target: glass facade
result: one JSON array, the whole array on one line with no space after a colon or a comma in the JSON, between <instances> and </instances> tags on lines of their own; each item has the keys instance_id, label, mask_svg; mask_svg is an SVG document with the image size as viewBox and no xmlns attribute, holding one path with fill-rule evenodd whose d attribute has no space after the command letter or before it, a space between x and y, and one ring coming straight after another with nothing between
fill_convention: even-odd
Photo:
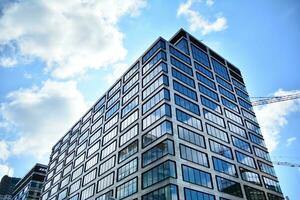
<instances>
[{"instance_id":1,"label":"glass facade","mask_svg":"<svg viewBox=\"0 0 300 200\"><path fill-rule=\"evenodd\" d=\"M241 75L232 65L182 29L168 42L160 37L95 104L52 148L47 175L42 193L42 199L64 199L81 200L86 199L109 200L109 198L135 200L181 200L270 199L282 199L283 195L258 124Z\"/></svg>"}]
</instances>

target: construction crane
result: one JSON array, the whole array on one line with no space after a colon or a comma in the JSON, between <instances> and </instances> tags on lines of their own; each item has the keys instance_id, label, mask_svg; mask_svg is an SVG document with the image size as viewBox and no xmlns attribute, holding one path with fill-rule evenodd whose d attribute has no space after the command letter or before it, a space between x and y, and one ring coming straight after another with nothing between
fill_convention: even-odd
<instances>
[{"instance_id":1,"label":"construction crane","mask_svg":"<svg viewBox=\"0 0 300 200\"><path fill-rule=\"evenodd\" d=\"M271 162L275 165L284 166L293 167L300 168L300 164L291 163L289 162L277 161L273 161Z\"/></svg>"},{"instance_id":2,"label":"construction crane","mask_svg":"<svg viewBox=\"0 0 300 200\"><path fill-rule=\"evenodd\" d=\"M258 99L256 100L251 101L252 106L257 106L269 104L286 101L290 100L294 100L300 98L300 93L296 93L296 94L287 95L283 96L265 97L253 97L250 99ZM282 166L286 166L291 167L300 168L300 164L290 163L292 162L280 161L273 161L271 162L275 165Z\"/></svg>"},{"instance_id":3,"label":"construction crane","mask_svg":"<svg viewBox=\"0 0 300 200\"><path fill-rule=\"evenodd\" d=\"M251 102L252 106L256 106L268 104L280 102L285 101L292 100L300 98L300 93L296 93L296 94L282 96L266 97L252 97L252 99L257 99L259 100L254 100Z\"/></svg>"}]
</instances>

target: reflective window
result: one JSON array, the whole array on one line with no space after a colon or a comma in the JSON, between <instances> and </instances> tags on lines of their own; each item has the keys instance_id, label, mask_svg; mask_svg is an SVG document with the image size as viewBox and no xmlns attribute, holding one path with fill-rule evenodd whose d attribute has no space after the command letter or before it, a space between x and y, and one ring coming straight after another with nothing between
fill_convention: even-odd
<instances>
[{"instance_id":1,"label":"reflective window","mask_svg":"<svg viewBox=\"0 0 300 200\"><path fill-rule=\"evenodd\" d=\"M275 171L273 166L266 164L260 161L258 161L258 165L260 170L263 172L273 176L276 176Z\"/></svg>"},{"instance_id":2,"label":"reflective window","mask_svg":"<svg viewBox=\"0 0 300 200\"><path fill-rule=\"evenodd\" d=\"M144 130L161 118L165 116L171 117L171 109L170 105L166 104L164 104L162 105L147 116L142 120L143 127L142 125L143 130Z\"/></svg>"},{"instance_id":3,"label":"reflective window","mask_svg":"<svg viewBox=\"0 0 300 200\"><path fill-rule=\"evenodd\" d=\"M104 107L106 106L102 106L99 110L94 113L93 118L93 122L97 120L104 112Z\"/></svg>"},{"instance_id":4,"label":"reflective window","mask_svg":"<svg viewBox=\"0 0 300 200\"><path fill-rule=\"evenodd\" d=\"M106 112L105 118L106 120L112 116L112 115L118 111L120 107L120 103L119 102L117 103Z\"/></svg>"},{"instance_id":5,"label":"reflective window","mask_svg":"<svg viewBox=\"0 0 300 200\"><path fill-rule=\"evenodd\" d=\"M258 148L254 146L253 148L254 148L255 155L263 159L271 162L271 160L268 152Z\"/></svg>"},{"instance_id":6,"label":"reflective window","mask_svg":"<svg viewBox=\"0 0 300 200\"><path fill-rule=\"evenodd\" d=\"M201 84L198 84L199 90L200 92L208 96L214 100L218 102L219 102L218 94L205 86Z\"/></svg>"},{"instance_id":7,"label":"reflective window","mask_svg":"<svg viewBox=\"0 0 300 200\"><path fill-rule=\"evenodd\" d=\"M250 138L251 142L252 142L263 147L266 147L265 143L263 139L251 133L249 133Z\"/></svg>"},{"instance_id":8,"label":"reflective window","mask_svg":"<svg viewBox=\"0 0 300 200\"><path fill-rule=\"evenodd\" d=\"M250 144L249 143L234 136L232 136L232 139L233 145L241 149L250 153L252 152L250 146Z\"/></svg>"},{"instance_id":9,"label":"reflective window","mask_svg":"<svg viewBox=\"0 0 300 200\"><path fill-rule=\"evenodd\" d=\"M278 182L278 181L273 180L266 177L263 177L264 184L267 189L280 193L282 193L280 186Z\"/></svg>"},{"instance_id":10,"label":"reflective window","mask_svg":"<svg viewBox=\"0 0 300 200\"><path fill-rule=\"evenodd\" d=\"M84 124L82 126L80 131L81 131L82 134L90 125L91 121L90 119L89 121L88 121Z\"/></svg>"},{"instance_id":11,"label":"reflective window","mask_svg":"<svg viewBox=\"0 0 300 200\"><path fill-rule=\"evenodd\" d=\"M116 192L117 190L117 198L120 199L127 197L137 192L137 187L138 183L137 176L136 178L132 179L117 187Z\"/></svg>"},{"instance_id":12,"label":"reflective window","mask_svg":"<svg viewBox=\"0 0 300 200\"><path fill-rule=\"evenodd\" d=\"M108 98L112 96L112 94L113 94L119 89L121 85L121 81L118 81L110 90L108 93Z\"/></svg>"},{"instance_id":13,"label":"reflective window","mask_svg":"<svg viewBox=\"0 0 300 200\"><path fill-rule=\"evenodd\" d=\"M150 144L155 141L159 138L166 134L172 135L173 133L172 127L172 123L169 121L164 121L152 129L142 136L142 144L143 148L144 148Z\"/></svg>"},{"instance_id":14,"label":"reflective window","mask_svg":"<svg viewBox=\"0 0 300 200\"><path fill-rule=\"evenodd\" d=\"M85 156L84 152L82 155L78 156L76 160L74 162L74 167L76 167L84 161Z\"/></svg>"},{"instance_id":15,"label":"reflective window","mask_svg":"<svg viewBox=\"0 0 300 200\"><path fill-rule=\"evenodd\" d=\"M137 94L139 90L139 84L136 84L127 94L123 96L122 101L122 105L123 105L130 100L133 96Z\"/></svg>"},{"instance_id":16,"label":"reflective window","mask_svg":"<svg viewBox=\"0 0 300 200\"><path fill-rule=\"evenodd\" d=\"M206 119L224 128L225 128L225 126L224 119L213 113L205 109L203 109L204 117Z\"/></svg>"},{"instance_id":17,"label":"reflective window","mask_svg":"<svg viewBox=\"0 0 300 200\"><path fill-rule=\"evenodd\" d=\"M179 49L185 53L189 55L189 49L187 40L185 38L181 38L183 39L179 39L181 40L177 42L175 46Z\"/></svg>"},{"instance_id":18,"label":"reflective window","mask_svg":"<svg viewBox=\"0 0 300 200\"><path fill-rule=\"evenodd\" d=\"M191 87L195 88L195 83L193 79L186 75L173 68L172 69L172 76L182 82L190 86Z\"/></svg>"},{"instance_id":19,"label":"reflective window","mask_svg":"<svg viewBox=\"0 0 300 200\"><path fill-rule=\"evenodd\" d=\"M101 151L101 160L108 156L109 155L116 150L116 141L113 142L106 147Z\"/></svg>"},{"instance_id":20,"label":"reflective window","mask_svg":"<svg viewBox=\"0 0 300 200\"><path fill-rule=\"evenodd\" d=\"M142 83L143 87L149 83L150 81L154 80L155 77L159 74L161 73L159 72L163 72L167 73L168 71L167 64L163 62L162 62L156 66L151 72L144 77Z\"/></svg>"},{"instance_id":21,"label":"reflective window","mask_svg":"<svg viewBox=\"0 0 300 200\"><path fill-rule=\"evenodd\" d=\"M85 170L88 170L94 166L98 163L99 154L95 154L92 158L87 161L85 166Z\"/></svg>"},{"instance_id":22,"label":"reflective window","mask_svg":"<svg viewBox=\"0 0 300 200\"><path fill-rule=\"evenodd\" d=\"M254 168L255 170L256 168L256 167L254 159L252 157L248 156L247 155L240 152L236 151L236 157L238 162L250 167Z\"/></svg>"},{"instance_id":23,"label":"reflective window","mask_svg":"<svg viewBox=\"0 0 300 200\"><path fill-rule=\"evenodd\" d=\"M242 84L234 79L232 79L233 85L234 85L240 89L246 92L247 92L246 89L246 87Z\"/></svg>"},{"instance_id":24,"label":"reflective window","mask_svg":"<svg viewBox=\"0 0 300 200\"><path fill-rule=\"evenodd\" d=\"M200 147L205 148L205 141L203 136L195 132L185 128L181 126L178 126L178 134L179 138L183 140L191 143Z\"/></svg>"},{"instance_id":25,"label":"reflective window","mask_svg":"<svg viewBox=\"0 0 300 200\"><path fill-rule=\"evenodd\" d=\"M212 136L228 143L229 143L228 134L224 131L217 128L207 123L206 124L207 133Z\"/></svg>"},{"instance_id":26,"label":"reflective window","mask_svg":"<svg viewBox=\"0 0 300 200\"><path fill-rule=\"evenodd\" d=\"M103 117L102 117L94 123L91 128L92 133L96 130L102 125L103 121Z\"/></svg>"},{"instance_id":27,"label":"reflective window","mask_svg":"<svg viewBox=\"0 0 300 200\"><path fill-rule=\"evenodd\" d=\"M81 183L81 179L79 179L71 185L69 191L70 194L75 193L73 192L78 191L79 187L80 189Z\"/></svg>"},{"instance_id":28,"label":"reflective window","mask_svg":"<svg viewBox=\"0 0 300 200\"><path fill-rule=\"evenodd\" d=\"M211 151L227 158L232 159L233 159L233 157L232 153L231 148L228 147L220 143L216 142L212 140L209 140L210 147Z\"/></svg>"},{"instance_id":29,"label":"reflective window","mask_svg":"<svg viewBox=\"0 0 300 200\"><path fill-rule=\"evenodd\" d=\"M114 172L113 172L108 175L102 178L98 181L97 190L97 192L99 192L113 185L114 181Z\"/></svg>"},{"instance_id":30,"label":"reflective window","mask_svg":"<svg viewBox=\"0 0 300 200\"><path fill-rule=\"evenodd\" d=\"M148 100L147 102L143 104L142 110L143 114L145 113L155 106L161 101L165 99L166 100L170 100L170 94L168 90L164 88L162 89Z\"/></svg>"},{"instance_id":31,"label":"reflective window","mask_svg":"<svg viewBox=\"0 0 300 200\"><path fill-rule=\"evenodd\" d=\"M137 135L138 135L138 124L137 124L131 128L126 132L120 136L119 145L120 146L121 146L128 142L129 141Z\"/></svg>"},{"instance_id":32,"label":"reflective window","mask_svg":"<svg viewBox=\"0 0 300 200\"><path fill-rule=\"evenodd\" d=\"M113 117L107 122L106 123L104 126L104 132L105 132L115 125L118 121L119 117L119 114L117 114Z\"/></svg>"},{"instance_id":33,"label":"reflective window","mask_svg":"<svg viewBox=\"0 0 300 200\"><path fill-rule=\"evenodd\" d=\"M101 128L99 129L91 136L90 135L90 139L89 144L91 144L96 141L96 140L100 138L102 130Z\"/></svg>"},{"instance_id":34,"label":"reflective window","mask_svg":"<svg viewBox=\"0 0 300 200\"><path fill-rule=\"evenodd\" d=\"M201 101L202 105L203 105L208 108L220 114L222 114L221 107L216 103L201 95Z\"/></svg>"},{"instance_id":35,"label":"reflective window","mask_svg":"<svg viewBox=\"0 0 300 200\"><path fill-rule=\"evenodd\" d=\"M260 185L261 185L261 182L258 174L253 172L249 170L244 168L240 168L240 173L243 180L249 182L253 184Z\"/></svg>"},{"instance_id":36,"label":"reflective window","mask_svg":"<svg viewBox=\"0 0 300 200\"><path fill-rule=\"evenodd\" d=\"M81 199L88 199L88 198L93 196L94 195L95 185L95 184L92 185L83 190L81 194Z\"/></svg>"},{"instance_id":37,"label":"reflective window","mask_svg":"<svg viewBox=\"0 0 300 200\"><path fill-rule=\"evenodd\" d=\"M253 112L253 109L251 104L249 103L248 103L242 99L238 98L238 101L241 106L247 110Z\"/></svg>"},{"instance_id":38,"label":"reflective window","mask_svg":"<svg viewBox=\"0 0 300 200\"><path fill-rule=\"evenodd\" d=\"M97 175L97 168L94 169L88 173L83 177L83 186L89 183L95 179Z\"/></svg>"},{"instance_id":39,"label":"reflective window","mask_svg":"<svg viewBox=\"0 0 300 200\"><path fill-rule=\"evenodd\" d=\"M179 61L173 57L171 55L171 64L177 68L178 69L179 69L184 72L191 76L193 76L193 73L192 68L185 64Z\"/></svg>"},{"instance_id":40,"label":"reflective window","mask_svg":"<svg viewBox=\"0 0 300 200\"><path fill-rule=\"evenodd\" d=\"M273 194L268 193L267 195L268 195L269 200L284 200L284 198Z\"/></svg>"},{"instance_id":41,"label":"reflective window","mask_svg":"<svg viewBox=\"0 0 300 200\"><path fill-rule=\"evenodd\" d=\"M245 100L250 102L250 98L249 98L248 94L236 88L235 87L236 94L241 97Z\"/></svg>"},{"instance_id":42,"label":"reflective window","mask_svg":"<svg viewBox=\"0 0 300 200\"><path fill-rule=\"evenodd\" d=\"M222 97L221 96L221 100L223 105L231 110L236 112L239 113L239 109L237 105L226 99Z\"/></svg>"},{"instance_id":43,"label":"reflective window","mask_svg":"<svg viewBox=\"0 0 300 200\"><path fill-rule=\"evenodd\" d=\"M123 94L127 92L131 87L132 86L137 82L139 81L139 73L137 73L134 77L129 80L125 85L124 83L123 90Z\"/></svg>"},{"instance_id":44,"label":"reflective window","mask_svg":"<svg viewBox=\"0 0 300 200\"><path fill-rule=\"evenodd\" d=\"M72 182L74 180L82 174L83 170L83 166L80 166L80 167L73 171L72 176Z\"/></svg>"},{"instance_id":45,"label":"reflective window","mask_svg":"<svg viewBox=\"0 0 300 200\"><path fill-rule=\"evenodd\" d=\"M204 67L196 62L194 62L195 69L209 77L209 78L214 79L213 74L212 72L205 67Z\"/></svg>"},{"instance_id":46,"label":"reflective window","mask_svg":"<svg viewBox=\"0 0 300 200\"><path fill-rule=\"evenodd\" d=\"M179 51L173 47L171 46L169 46L170 53L181 60L190 65L191 63L191 62L190 58Z\"/></svg>"},{"instance_id":47,"label":"reflective window","mask_svg":"<svg viewBox=\"0 0 300 200\"><path fill-rule=\"evenodd\" d=\"M102 145L103 146L107 144L108 142L112 141L113 138L117 136L118 130L118 126L116 126L116 127L112 129L103 136Z\"/></svg>"},{"instance_id":48,"label":"reflective window","mask_svg":"<svg viewBox=\"0 0 300 200\"><path fill-rule=\"evenodd\" d=\"M182 159L187 160L200 165L207 167L209 167L208 161L207 154L206 154L195 149L194 149L182 144L180 144L180 155Z\"/></svg>"},{"instance_id":49,"label":"reflective window","mask_svg":"<svg viewBox=\"0 0 300 200\"><path fill-rule=\"evenodd\" d=\"M210 173L205 172L198 169L193 168L185 165L182 165L182 169L183 179L184 181L198 185L209 188L213 188L212 183L211 177Z\"/></svg>"},{"instance_id":50,"label":"reflective window","mask_svg":"<svg viewBox=\"0 0 300 200\"><path fill-rule=\"evenodd\" d=\"M143 183L142 184L142 188L144 189L159 182L164 180L168 178L175 178L177 177L176 172L175 162L168 160L154 167L146 172L145 171L142 175L142 179Z\"/></svg>"},{"instance_id":51,"label":"reflective window","mask_svg":"<svg viewBox=\"0 0 300 200\"><path fill-rule=\"evenodd\" d=\"M131 114L121 122L121 131L125 130L128 126L132 125L138 118L139 114L138 110L137 110Z\"/></svg>"},{"instance_id":52,"label":"reflective window","mask_svg":"<svg viewBox=\"0 0 300 200\"><path fill-rule=\"evenodd\" d=\"M146 53L145 54L142 58L142 62L143 64L151 57L152 57L157 50L162 48L165 49L166 47L166 45L164 41L163 40L159 40L156 44L154 44L152 48Z\"/></svg>"},{"instance_id":53,"label":"reflective window","mask_svg":"<svg viewBox=\"0 0 300 200\"><path fill-rule=\"evenodd\" d=\"M161 142L142 154L142 166L144 167L154 162L162 157L166 155L174 155L174 144L172 140L166 140L162 142Z\"/></svg>"},{"instance_id":54,"label":"reflective window","mask_svg":"<svg viewBox=\"0 0 300 200\"><path fill-rule=\"evenodd\" d=\"M103 194L96 198L96 200L108 200L113 197L113 190L111 190Z\"/></svg>"},{"instance_id":55,"label":"reflective window","mask_svg":"<svg viewBox=\"0 0 300 200\"><path fill-rule=\"evenodd\" d=\"M216 76L216 79L219 84L233 92L233 88L232 85L218 76Z\"/></svg>"},{"instance_id":56,"label":"reflective window","mask_svg":"<svg viewBox=\"0 0 300 200\"><path fill-rule=\"evenodd\" d=\"M178 109L176 109L176 116L177 120L181 122L190 126L199 130L202 130L202 125L201 120L198 119Z\"/></svg>"},{"instance_id":57,"label":"reflective window","mask_svg":"<svg viewBox=\"0 0 300 200\"><path fill-rule=\"evenodd\" d=\"M244 120L246 121L246 127L250 130L254 132L259 135L261 135L261 132L259 126L247 121L248 120Z\"/></svg>"},{"instance_id":58,"label":"reflective window","mask_svg":"<svg viewBox=\"0 0 300 200\"><path fill-rule=\"evenodd\" d=\"M247 200L266 200L266 197L264 192L260 190L250 187L245 185L244 187L246 196L247 198ZM270 197L269 199L271 200Z\"/></svg>"},{"instance_id":59,"label":"reflective window","mask_svg":"<svg viewBox=\"0 0 300 200\"><path fill-rule=\"evenodd\" d=\"M164 51L160 51L145 65L142 69L144 75L148 70L149 70L157 63L161 60L167 61L166 54Z\"/></svg>"},{"instance_id":60,"label":"reflective window","mask_svg":"<svg viewBox=\"0 0 300 200\"><path fill-rule=\"evenodd\" d=\"M70 176L68 176L62 180L60 186L60 188L62 188L66 186L68 183L69 185L70 180ZM44 190L46 190L45 188ZM50 182L49 181L49 183L50 183Z\"/></svg>"},{"instance_id":61,"label":"reflective window","mask_svg":"<svg viewBox=\"0 0 300 200\"><path fill-rule=\"evenodd\" d=\"M220 75L220 76L226 80L230 81L229 75L226 67L221 64L215 60L213 58L212 60L213 68L216 74Z\"/></svg>"},{"instance_id":62,"label":"reflective window","mask_svg":"<svg viewBox=\"0 0 300 200\"><path fill-rule=\"evenodd\" d=\"M193 58L202 64L210 68L210 65L208 55L201 50L196 47L195 45L191 44L191 46Z\"/></svg>"},{"instance_id":63,"label":"reflective window","mask_svg":"<svg viewBox=\"0 0 300 200\"><path fill-rule=\"evenodd\" d=\"M196 72L196 77L199 81L212 89L216 90L216 86L214 82L208 78L203 75Z\"/></svg>"},{"instance_id":64,"label":"reflective window","mask_svg":"<svg viewBox=\"0 0 300 200\"><path fill-rule=\"evenodd\" d=\"M161 76L151 83L142 93L142 97L143 101L145 99L152 94L153 94L153 92L157 90L161 85L165 85L168 86L169 84L168 77L165 75L161 75Z\"/></svg>"},{"instance_id":65,"label":"reflective window","mask_svg":"<svg viewBox=\"0 0 300 200\"><path fill-rule=\"evenodd\" d=\"M119 150L118 160L119 158L119 163L125 160L136 153L137 153L138 149L138 140L136 140L120 151Z\"/></svg>"},{"instance_id":66,"label":"reflective window","mask_svg":"<svg viewBox=\"0 0 300 200\"><path fill-rule=\"evenodd\" d=\"M176 105L178 105L183 108L197 115L200 115L200 113L198 105L180 96L176 94L174 94L175 102Z\"/></svg>"},{"instance_id":67,"label":"reflective window","mask_svg":"<svg viewBox=\"0 0 300 200\"><path fill-rule=\"evenodd\" d=\"M185 200L215 200L215 196L210 194L194 190L188 188L184 188Z\"/></svg>"},{"instance_id":68,"label":"reflective window","mask_svg":"<svg viewBox=\"0 0 300 200\"><path fill-rule=\"evenodd\" d=\"M142 200L178 200L178 190L176 185L170 184L165 186L164 186L153 191L142 196Z\"/></svg>"},{"instance_id":69,"label":"reflective window","mask_svg":"<svg viewBox=\"0 0 300 200\"><path fill-rule=\"evenodd\" d=\"M137 62L124 76L124 82L128 82L127 81L136 71L138 71L139 67L139 62Z\"/></svg>"},{"instance_id":70,"label":"reflective window","mask_svg":"<svg viewBox=\"0 0 300 200\"><path fill-rule=\"evenodd\" d=\"M214 157L212 157L214 168L217 171L234 177L238 177L238 176L235 165L221 159Z\"/></svg>"},{"instance_id":71,"label":"reflective window","mask_svg":"<svg viewBox=\"0 0 300 200\"><path fill-rule=\"evenodd\" d=\"M121 167L119 168L117 174L118 172L117 180L119 181L125 178L134 173L138 170L138 162L137 158L136 158L132 160Z\"/></svg>"},{"instance_id":72,"label":"reflective window","mask_svg":"<svg viewBox=\"0 0 300 200\"><path fill-rule=\"evenodd\" d=\"M107 108L108 108L120 98L120 93L122 92L118 91L116 94L107 101Z\"/></svg>"},{"instance_id":73,"label":"reflective window","mask_svg":"<svg viewBox=\"0 0 300 200\"><path fill-rule=\"evenodd\" d=\"M243 129L237 126L230 122L228 122L229 130L234 133L238 135L247 139L246 131Z\"/></svg>"},{"instance_id":74,"label":"reflective window","mask_svg":"<svg viewBox=\"0 0 300 200\"><path fill-rule=\"evenodd\" d=\"M113 156L111 157L102 163L99 168L99 176L103 175L105 173L115 167L115 164L116 156Z\"/></svg>"},{"instance_id":75,"label":"reflective window","mask_svg":"<svg viewBox=\"0 0 300 200\"><path fill-rule=\"evenodd\" d=\"M225 110L225 114L228 119L230 119L235 122L243 126L243 122L241 117L226 109L223 110Z\"/></svg>"},{"instance_id":76,"label":"reflective window","mask_svg":"<svg viewBox=\"0 0 300 200\"><path fill-rule=\"evenodd\" d=\"M243 116L255 123L258 123L255 115L243 109L242 108L242 112Z\"/></svg>"},{"instance_id":77,"label":"reflective window","mask_svg":"<svg viewBox=\"0 0 300 200\"><path fill-rule=\"evenodd\" d=\"M228 179L222 178L217 176L216 178L218 187L218 190L221 192L235 196L243 198L243 193L242 195L241 187L240 183L238 183L234 181Z\"/></svg>"},{"instance_id":78,"label":"reflective window","mask_svg":"<svg viewBox=\"0 0 300 200\"><path fill-rule=\"evenodd\" d=\"M87 153L87 157L91 156L91 155L100 149L100 141L96 143L88 149Z\"/></svg>"},{"instance_id":79,"label":"reflective window","mask_svg":"<svg viewBox=\"0 0 300 200\"><path fill-rule=\"evenodd\" d=\"M196 101L197 101L197 96L196 92L183 85L178 82L174 80L173 81L173 86L174 90Z\"/></svg>"}]
</instances>

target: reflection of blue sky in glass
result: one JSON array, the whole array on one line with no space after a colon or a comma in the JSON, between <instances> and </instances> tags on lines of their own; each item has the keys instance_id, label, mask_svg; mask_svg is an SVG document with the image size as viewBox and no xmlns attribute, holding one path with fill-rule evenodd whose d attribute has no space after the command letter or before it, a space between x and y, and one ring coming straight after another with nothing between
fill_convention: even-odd
<instances>
[{"instance_id":1,"label":"reflection of blue sky in glass","mask_svg":"<svg viewBox=\"0 0 300 200\"><path fill-rule=\"evenodd\" d=\"M109 20L104 24L89 20L85 20L85 16L79 16L82 21L74 20L70 15L68 24L63 24L65 20L64 15L56 15L46 18L40 17L30 18L29 13L34 13L42 16L45 12L39 12L46 7L38 7L52 2L47 1L36 4L24 1L15 1L24 12L19 11L17 15L7 15L6 10L12 5L11 1L0 1L0 64L7 67L0 67L0 100L1 104L0 115L0 176L8 172L17 176L23 176L35 162L47 163L51 148L63 134L69 130L88 109L113 83L160 35L168 40L180 27L184 28L241 69L250 96L268 96L273 94L282 95L300 88L299 76L300 28L298 24L300 5L298 0L276 1L241 1L229 2L215 1L214 4L196 3L189 9L201 15L211 26L190 25L189 15L182 11L178 12L179 6L186 1L177 0L171 2L154 0L142 5L135 2L126 9L118 9L117 4L111 5L102 12L87 7L90 16L100 17L94 13L102 13ZM300 120L299 102L293 101L257 109L257 115L271 153L271 158L281 161L299 162L299 139L296 133L300 132L299 118ZM299 188L300 171L296 168L282 167L275 166L282 187L283 193L293 199L300 197ZM79 17L75 10L65 7L65 11ZM37 21L35 20L50 19L58 23L48 24L49 21ZM196 123L190 118L186 118L185 122L191 124ZM39 30L45 30L41 36ZM5 23L8 18L12 23ZM74 23L74 28L68 25ZM220 23L215 23L218 18Z\"/></svg>"}]
</instances>

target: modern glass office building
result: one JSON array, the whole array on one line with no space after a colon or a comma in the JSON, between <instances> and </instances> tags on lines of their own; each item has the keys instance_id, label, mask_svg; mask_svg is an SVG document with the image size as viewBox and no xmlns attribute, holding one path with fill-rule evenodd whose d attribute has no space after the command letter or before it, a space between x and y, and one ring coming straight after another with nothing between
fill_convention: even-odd
<instances>
[{"instance_id":1,"label":"modern glass office building","mask_svg":"<svg viewBox=\"0 0 300 200\"><path fill-rule=\"evenodd\" d=\"M73 200L86 199L109 200L107 199L168 200L282 200L283 196L250 101L240 70L185 31L181 29L170 41L159 38L95 104L69 131L52 149L46 181L43 190L42 200L67 199Z\"/></svg>"},{"instance_id":2,"label":"modern glass office building","mask_svg":"<svg viewBox=\"0 0 300 200\"><path fill-rule=\"evenodd\" d=\"M39 200L41 195L42 190L44 181L46 177L47 166L38 163L17 183L12 194L12 200Z\"/></svg>"}]
</instances>

